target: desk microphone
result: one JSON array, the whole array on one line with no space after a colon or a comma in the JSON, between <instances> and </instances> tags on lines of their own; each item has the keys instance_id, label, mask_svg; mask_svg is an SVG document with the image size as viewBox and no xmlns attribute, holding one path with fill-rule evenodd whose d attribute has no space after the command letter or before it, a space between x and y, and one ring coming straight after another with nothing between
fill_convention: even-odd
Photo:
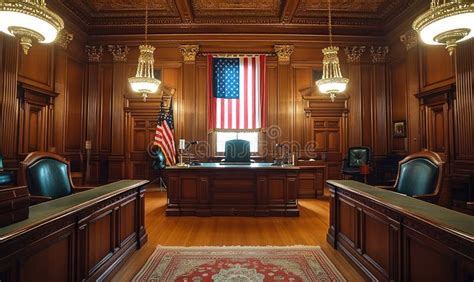
<instances>
[{"instance_id":1,"label":"desk microphone","mask_svg":"<svg viewBox=\"0 0 474 282\"><path fill-rule=\"evenodd\" d=\"M185 150L186 150L192 145L200 144L199 143L199 141L192 141L190 142L186 145Z\"/></svg>"}]
</instances>

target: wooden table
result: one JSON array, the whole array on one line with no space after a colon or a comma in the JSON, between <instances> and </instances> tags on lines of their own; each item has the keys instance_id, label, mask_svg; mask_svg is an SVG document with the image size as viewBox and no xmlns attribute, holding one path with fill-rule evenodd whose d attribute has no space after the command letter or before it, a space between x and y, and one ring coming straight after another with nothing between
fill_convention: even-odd
<instances>
[{"instance_id":1,"label":"wooden table","mask_svg":"<svg viewBox=\"0 0 474 282\"><path fill-rule=\"evenodd\" d=\"M28 219L0 228L0 281L68 281L101 280L105 278L136 249L141 247L147 239L144 223L144 186L150 181L142 180L124 180L43 203L30 207Z\"/></svg>"},{"instance_id":2,"label":"wooden table","mask_svg":"<svg viewBox=\"0 0 474 282\"><path fill-rule=\"evenodd\" d=\"M168 205L165 214L174 216L183 215L195 215L200 216L223 215L264 216L299 216L299 211L297 203L298 175L299 168L294 166L274 166L270 163L254 163L247 165L222 165L218 163L204 163L199 166L181 167L169 167L165 170L168 186Z\"/></svg>"},{"instance_id":3,"label":"wooden table","mask_svg":"<svg viewBox=\"0 0 474 282\"><path fill-rule=\"evenodd\" d=\"M327 237L329 243L340 250L373 280L386 281L474 281L474 217L451 210L407 196L350 180L327 180L330 190L330 226Z\"/></svg>"}]
</instances>

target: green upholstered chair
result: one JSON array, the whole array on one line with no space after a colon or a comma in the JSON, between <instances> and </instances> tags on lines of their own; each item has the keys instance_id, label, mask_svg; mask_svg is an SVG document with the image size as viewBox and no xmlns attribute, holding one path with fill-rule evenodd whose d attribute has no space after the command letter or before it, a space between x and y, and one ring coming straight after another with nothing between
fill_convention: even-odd
<instances>
[{"instance_id":1,"label":"green upholstered chair","mask_svg":"<svg viewBox=\"0 0 474 282\"><path fill-rule=\"evenodd\" d=\"M225 157L224 162L246 162L250 163L251 161L250 142L246 140L235 139L233 140L226 141L225 146Z\"/></svg>"},{"instance_id":2,"label":"green upholstered chair","mask_svg":"<svg viewBox=\"0 0 474 282\"><path fill-rule=\"evenodd\" d=\"M390 190L416 198L435 203L438 201L444 173L444 163L438 154L428 151L423 151L408 156L399 162L397 179L394 186L379 186L379 187Z\"/></svg>"},{"instance_id":3,"label":"green upholstered chair","mask_svg":"<svg viewBox=\"0 0 474 282\"><path fill-rule=\"evenodd\" d=\"M360 176L360 165L369 165L371 157L371 151L369 147L364 147L360 146L358 147L350 147L348 150L348 156L344 159L342 168L341 172L344 179L346 175L350 175L352 178L356 178Z\"/></svg>"},{"instance_id":4,"label":"green upholstered chair","mask_svg":"<svg viewBox=\"0 0 474 282\"><path fill-rule=\"evenodd\" d=\"M4 156L0 154L0 186L13 186L15 181L14 174L12 171L8 171L4 169L3 157Z\"/></svg>"},{"instance_id":5,"label":"green upholstered chair","mask_svg":"<svg viewBox=\"0 0 474 282\"><path fill-rule=\"evenodd\" d=\"M74 187L71 177L70 164L66 159L58 155L48 152L32 152L26 157L24 161L20 162L19 175L18 180L21 185L26 185L31 195L31 199L33 203L37 203L69 195L76 192L91 189L87 187Z\"/></svg>"}]
</instances>

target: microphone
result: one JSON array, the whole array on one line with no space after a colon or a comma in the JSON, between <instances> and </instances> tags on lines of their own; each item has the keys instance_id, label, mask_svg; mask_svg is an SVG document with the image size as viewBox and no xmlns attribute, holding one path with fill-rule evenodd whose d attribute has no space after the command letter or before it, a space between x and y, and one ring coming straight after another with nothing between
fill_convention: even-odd
<instances>
[{"instance_id":1,"label":"microphone","mask_svg":"<svg viewBox=\"0 0 474 282\"><path fill-rule=\"evenodd\" d=\"M199 141L192 141L187 144L185 149L187 150L191 145L194 145L199 144Z\"/></svg>"}]
</instances>

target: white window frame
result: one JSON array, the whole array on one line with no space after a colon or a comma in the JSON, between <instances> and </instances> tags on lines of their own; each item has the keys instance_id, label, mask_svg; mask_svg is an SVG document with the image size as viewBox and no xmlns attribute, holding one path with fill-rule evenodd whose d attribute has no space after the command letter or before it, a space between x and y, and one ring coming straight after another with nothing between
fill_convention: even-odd
<instances>
[{"instance_id":1,"label":"white window frame","mask_svg":"<svg viewBox=\"0 0 474 282\"><path fill-rule=\"evenodd\" d=\"M249 130L247 129L244 130L240 129L218 129L220 130L216 130L214 136L215 136L214 141L214 151L216 155L224 155L224 146L222 146L222 148L218 148L218 134L221 133L235 133L237 134L237 138L231 138L234 139L242 139L240 138L239 138L239 134L244 133L256 133L257 135L257 141L255 142L251 142L251 155L259 155L260 151L260 141L261 137L260 133L260 129ZM248 139L244 139L242 140L246 140ZM218 150L222 149L222 151Z\"/></svg>"}]
</instances>

